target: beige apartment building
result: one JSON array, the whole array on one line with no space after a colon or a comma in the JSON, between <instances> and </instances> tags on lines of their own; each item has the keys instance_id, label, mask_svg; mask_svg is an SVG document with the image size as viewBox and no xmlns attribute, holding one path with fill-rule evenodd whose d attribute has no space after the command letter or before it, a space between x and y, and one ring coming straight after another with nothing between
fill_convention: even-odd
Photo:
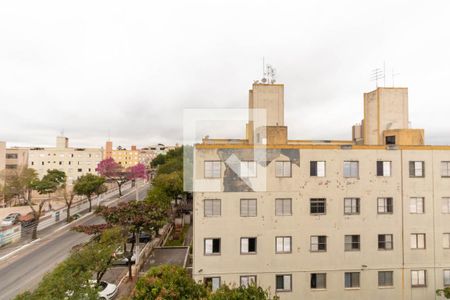
<instances>
[{"instance_id":1,"label":"beige apartment building","mask_svg":"<svg viewBox=\"0 0 450 300\"><path fill-rule=\"evenodd\" d=\"M69 140L67 137L59 136L56 139L56 147L37 147L29 148L28 167L35 169L40 177L44 176L49 169L56 169L64 171L66 173L68 183L71 183L81 176L89 173L97 175L96 168L98 164L102 159L103 153L103 148L81 148L69 147Z\"/></svg>"},{"instance_id":2,"label":"beige apartment building","mask_svg":"<svg viewBox=\"0 0 450 300\"><path fill-rule=\"evenodd\" d=\"M28 166L28 162L29 148L21 147L13 147L9 148L6 148L5 161L5 169L8 171L12 171L14 172L21 169L21 168L26 167Z\"/></svg>"},{"instance_id":3,"label":"beige apartment building","mask_svg":"<svg viewBox=\"0 0 450 300\"><path fill-rule=\"evenodd\" d=\"M168 146L158 143L160 144L153 145L139 149L138 157L139 159L139 163L141 163L147 166L150 166L151 161L155 158L160 154L165 154L170 150L174 149L179 146L178 145L174 146Z\"/></svg>"},{"instance_id":4,"label":"beige apartment building","mask_svg":"<svg viewBox=\"0 0 450 300\"><path fill-rule=\"evenodd\" d=\"M113 144L111 141L107 141L105 146L104 157L105 159L109 158L113 158L115 162L116 162L125 168L131 167L137 165L139 162L139 152L136 146L134 144L129 150L125 148L119 146L117 149L113 149Z\"/></svg>"},{"instance_id":5,"label":"beige apartment building","mask_svg":"<svg viewBox=\"0 0 450 300\"><path fill-rule=\"evenodd\" d=\"M361 124L353 126L353 139L348 141L317 141L289 140L284 122L284 86L280 84L254 84L249 94L249 120L246 130L246 138L241 140L216 140L207 138L195 146L194 171L194 219L193 278L207 282L215 288L223 283L243 285L253 281L284 299L436 299L435 290L450 285L450 146L432 146L424 144L424 130L409 128L408 109L408 90L404 88L379 88L364 95L364 118ZM254 109L266 109L265 123L261 123L255 116Z\"/></svg>"},{"instance_id":6,"label":"beige apartment building","mask_svg":"<svg viewBox=\"0 0 450 300\"><path fill-rule=\"evenodd\" d=\"M0 141L0 172L5 169L6 159L6 142Z\"/></svg>"}]
</instances>

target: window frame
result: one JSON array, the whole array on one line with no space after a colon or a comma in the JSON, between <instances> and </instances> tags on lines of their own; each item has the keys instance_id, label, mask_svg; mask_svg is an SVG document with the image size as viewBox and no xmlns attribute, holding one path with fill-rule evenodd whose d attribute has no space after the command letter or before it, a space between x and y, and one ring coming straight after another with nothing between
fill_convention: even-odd
<instances>
[{"instance_id":1,"label":"window frame","mask_svg":"<svg viewBox=\"0 0 450 300\"><path fill-rule=\"evenodd\" d=\"M409 213L412 214L425 214L425 198L423 197L410 197L409 209ZM420 203L421 202L421 205L422 209L420 212L418 209L419 205L417 204ZM412 208L414 207L415 209L413 210ZM414 206L413 204L414 201ZM419 199L420 201L418 201Z\"/></svg>"},{"instance_id":2,"label":"window frame","mask_svg":"<svg viewBox=\"0 0 450 300\"><path fill-rule=\"evenodd\" d=\"M310 289L315 290L323 290L327 289L327 273L310 273ZM319 282L317 278L319 276L323 276L322 283L323 281L323 286L318 287L317 284L317 282ZM315 278L315 287L313 287L313 275Z\"/></svg>"},{"instance_id":3,"label":"window frame","mask_svg":"<svg viewBox=\"0 0 450 300\"><path fill-rule=\"evenodd\" d=\"M326 161L322 161L318 160L319 161L310 161L310 177L326 177ZM323 175L319 175L319 164L323 164Z\"/></svg>"},{"instance_id":4,"label":"window frame","mask_svg":"<svg viewBox=\"0 0 450 300\"><path fill-rule=\"evenodd\" d=\"M427 248L426 245L426 233L411 233L410 236L410 249L413 250L424 250ZM420 248L419 245L419 236L423 236L423 248ZM415 238L415 247L411 247L413 242L412 239L414 236Z\"/></svg>"},{"instance_id":5,"label":"window frame","mask_svg":"<svg viewBox=\"0 0 450 300\"><path fill-rule=\"evenodd\" d=\"M450 233L446 232L445 232L441 235L443 235L442 241L442 245L443 249L450 249Z\"/></svg>"},{"instance_id":6,"label":"window frame","mask_svg":"<svg viewBox=\"0 0 450 300\"><path fill-rule=\"evenodd\" d=\"M376 173L377 177L391 177L392 175L392 161L388 161L378 160L376 163ZM389 164L389 173L387 176L385 171L386 170L385 164Z\"/></svg>"},{"instance_id":7,"label":"window frame","mask_svg":"<svg viewBox=\"0 0 450 300\"><path fill-rule=\"evenodd\" d=\"M411 270L410 274L411 278L411 287L426 287L427 285L427 270L420 269L422 270ZM424 281L422 285L420 282L420 278L419 273L417 273L417 275L418 283L416 284L413 283L413 272L419 272L423 272L423 277Z\"/></svg>"},{"instance_id":8,"label":"window frame","mask_svg":"<svg viewBox=\"0 0 450 300\"><path fill-rule=\"evenodd\" d=\"M222 246L221 239L222 238L213 237L211 238L204 238L204 255L207 256L217 256L221 255ZM212 251L211 253L207 253L207 248L206 246L207 240L211 240L212 241L211 250ZM214 252L214 240L219 240L219 252Z\"/></svg>"},{"instance_id":9,"label":"window frame","mask_svg":"<svg viewBox=\"0 0 450 300\"><path fill-rule=\"evenodd\" d=\"M310 215L326 215L327 211L327 203L326 198L310 198L309 204L310 202L310 207L309 212L310 210ZM319 203L323 201L323 212L312 212L313 208L313 204L318 207L315 208L317 209L319 208L318 204L321 204Z\"/></svg>"},{"instance_id":10,"label":"window frame","mask_svg":"<svg viewBox=\"0 0 450 300\"><path fill-rule=\"evenodd\" d=\"M393 214L394 205L393 202L393 197L378 197L377 200L377 214ZM382 206L380 206L380 200L384 200L384 202ZM380 213L380 207L385 208L383 212L382 210ZM392 211L389 211L389 207L390 209Z\"/></svg>"},{"instance_id":11,"label":"window frame","mask_svg":"<svg viewBox=\"0 0 450 300\"><path fill-rule=\"evenodd\" d=\"M241 160L239 163L239 176L243 178L256 178L257 176L257 165L256 161L252 160ZM250 174L250 167L249 169L250 164L254 165L254 174ZM244 169L248 173L244 174L243 175L243 165L246 165L246 169Z\"/></svg>"},{"instance_id":12,"label":"window frame","mask_svg":"<svg viewBox=\"0 0 450 300\"><path fill-rule=\"evenodd\" d=\"M275 239L275 254L288 254L292 253L292 236L276 236ZM282 248L284 248L280 251L278 251L278 239L282 239ZM285 239L289 240L289 249L287 252L285 249Z\"/></svg>"},{"instance_id":13,"label":"window frame","mask_svg":"<svg viewBox=\"0 0 450 300\"><path fill-rule=\"evenodd\" d=\"M210 179L215 178L221 178L222 176L222 161L220 160L205 160L204 163L204 178ZM211 176L207 176L207 163L212 163ZM215 169L214 164L217 163L219 164L218 176L214 176L215 174Z\"/></svg>"},{"instance_id":14,"label":"window frame","mask_svg":"<svg viewBox=\"0 0 450 300\"><path fill-rule=\"evenodd\" d=\"M239 282L241 287L246 287L252 284L251 280L249 279L252 278L253 278L253 282L256 286L257 284L257 275L241 275L240 278ZM243 284L242 280L245 278L247 278L247 284Z\"/></svg>"},{"instance_id":15,"label":"window frame","mask_svg":"<svg viewBox=\"0 0 450 300\"><path fill-rule=\"evenodd\" d=\"M446 287L450 286L450 269L443 269L443 286ZM446 278L445 274L447 273L448 274L448 278L447 276L448 281L446 283Z\"/></svg>"},{"instance_id":16,"label":"window frame","mask_svg":"<svg viewBox=\"0 0 450 300\"><path fill-rule=\"evenodd\" d=\"M240 240L240 254L243 255L253 255L257 254L257 237L241 237ZM243 246L242 242L245 238L247 241L247 252L242 251ZM254 239L254 246L255 250L254 251L250 251L250 239Z\"/></svg>"},{"instance_id":17,"label":"window frame","mask_svg":"<svg viewBox=\"0 0 450 300\"><path fill-rule=\"evenodd\" d=\"M204 277L203 280L204 283L207 288L208 288L208 284L207 281L211 280L211 289L212 291L216 291L219 287L220 289L221 283L221 277L219 276L210 276L208 277ZM214 279L218 279L219 283L218 287L216 288L214 288Z\"/></svg>"},{"instance_id":18,"label":"window frame","mask_svg":"<svg viewBox=\"0 0 450 300\"><path fill-rule=\"evenodd\" d=\"M289 160L277 160L279 161L275 161L275 177L278 178L291 178L292 176L292 162ZM289 165L289 169L288 167L289 172L288 176L284 174L285 168L285 164L288 163ZM282 164L281 171L282 169L282 173L281 176L278 172L279 169L278 164Z\"/></svg>"},{"instance_id":19,"label":"window frame","mask_svg":"<svg viewBox=\"0 0 450 300\"><path fill-rule=\"evenodd\" d=\"M257 217L258 213L258 203L257 198L241 198L240 201L240 217L246 217L244 218L250 217ZM255 201L255 215L250 215L250 204L249 206L250 201ZM242 203L243 201L247 201L247 215L244 215L243 212L242 207Z\"/></svg>"},{"instance_id":20,"label":"window frame","mask_svg":"<svg viewBox=\"0 0 450 300\"><path fill-rule=\"evenodd\" d=\"M291 216L293 215L292 208L292 198L276 198L275 201L275 216ZM277 207L277 202L281 202L280 201L282 202L282 214L278 214ZM285 202L289 202L290 212L289 214L286 214L284 209L285 207Z\"/></svg>"},{"instance_id":21,"label":"window frame","mask_svg":"<svg viewBox=\"0 0 450 300\"><path fill-rule=\"evenodd\" d=\"M424 178L425 176L425 161L409 161L409 177L412 178ZM421 164L421 168L417 168L417 164L415 163L419 163ZM417 171L420 170L422 174L421 175L417 175Z\"/></svg>"},{"instance_id":22,"label":"window frame","mask_svg":"<svg viewBox=\"0 0 450 300\"><path fill-rule=\"evenodd\" d=\"M382 271L378 271L378 287L381 288L390 287L394 287L394 271L384 270ZM390 280L391 278L390 284L386 284L386 276L385 276L388 272L390 275ZM383 284L380 284L380 275L384 275L382 279L383 283L382 281Z\"/></svg>"},{"instance_id":23,"label":"window frame","mask_svg":"<svg viewBox=\"0 0 450 300\"><path fill-rule=\"evenodd\" d=\"M441 200L441 213L444 214L450 214L450 197L442 197ZM445 206L445 210L444 208Z\"/></svg>"},{"instance_id":24,"label":"window frame","mask_svg":"<svg viewBox=\"0 0 450 300\"><path fill-rule=\"evenodd\" d=\"M221 207L222 209L221 203L221 199L205 199L203 200L204 208L204 216L205 218L216 217L220 217L221 215ZM206 204L207 202L211 202L212 208L212 213L211 215L207 215L206 210ZM218 201L219 203L219 214L214 214L214 202L215 202Z\"/></svg>"},{"instance_id":25,"label":"window frame","mask_svg":"<svg viewBox=\"0 0 450 300\"><path fill-rule=\"evenodd\" d=\"M381 251L392 251L394 248L393 234L378 234L377 244L378 246L378 250ZM380 237L384 237L384 241L380 241ZM390 241L388 241L387 242L386 237L390 237ZM384 244L384 247L380 247L380 244ZM389 245L390 243L390 248L386 247L386 245Z\"/></svg>"},{"instance_id":26,"label":"window frame","mask_svg":"<svg viewBox=\"0 0 450 300\"><path fill-rule=\"evenodd\" d=\"M275 287L275 292L292 292L292 274L276 274L275 277L275 282L276 280ZM283 278L283 288L281 289L278 288L278 280L277 280L281 275ZM286 289L285 284L285 277L289 277L289 289Z\"/></svg>"},{"instance_id":27,"label":"window frame","mask_svg":"<svg viewBox=\"0 0 450 300\"><path fill-rule=\"evenodd\" d=\"M362 272L344 272L344 288L347 289L360 289L361 283L361 278L360 273ZM357 281L358 285L356 286L353 285L353 281L356 280L352 277L357 274L358 276L357 275L358 280ZM347 286L347 275L350 275L350 282L351 286Z\"/></svg>"},{"instance_id":28,"label":"window frame","mask_svg":"<svg viewBox=\"0 0 450 300\"><path fill-rule=\"evenodd\" d=\"M450 161L441 161L441 178L450 178ZM444 165L445 163L446 167L444 167ZM444 173L446 173L446 175L442 174ZM444 171L445 169L445 172Z\"/></svg>"},{"instance_id":29,"label":"window frame","mask_svg":"<svg viewBox=\"0 0 450 300\"><path fill-rule=\"evenodd\" d=\"M344 198L344 215L360 215L360 198L356 197L348 197ZM346 208L349 207L346 205L348 200L350 200L350 213L346 212ZM354 205L353 200L356 200L356 212L353 212L354 208Z\"/></svg>"},{"instance_id":30,"label":"window frame","mask_svg":"<svg viewBox=\"0 0 450 300\"><path fill-rule=\"evenodd\" d=\"M349 235L344 235L344 252L356 252L361 251L361 235L357 234L351 234ZM357 242L353 241L354 236L355 237L358 237L358 241ZM351 241L349 242L347 242L347 237L351 237ZM353 246L358 244L358 248L354 248ZM347 246L350 245L350 247Z\"/></svg>"},{"instance_id":31,"label":"window frame","mask_svg":"<svg viewBox=\"0 0 450 300\"><path fill-rule=\"evenodd\" d=\"M359 179L359 161L355 160L345 160L343 163L343 177L346 178L354 178ZM345 171L346 169L346 164L349 164L349 168L350 174L348 175L347 176ZM352 169L353 164L356 164L356 174L355 176L352 172L353 167Z\"/></svg>"},{"instance_id":32,"label":"window frame","mask_svg":"<svg viewBox=\"0 0 450 300\"><path fill-rule=\"evenodd\" d=\"M327 252L327 236L325 235L314 235L310 236L310 252ZM320 242L321 238L325 238L325 241L323 242L324 241ZM313 246L317 245L317 250L315 250ZM324 249L321 249L320 245L324 245ZM317 238L317 243L312 240L316 238Z\"/></svg>"}]
</instances>

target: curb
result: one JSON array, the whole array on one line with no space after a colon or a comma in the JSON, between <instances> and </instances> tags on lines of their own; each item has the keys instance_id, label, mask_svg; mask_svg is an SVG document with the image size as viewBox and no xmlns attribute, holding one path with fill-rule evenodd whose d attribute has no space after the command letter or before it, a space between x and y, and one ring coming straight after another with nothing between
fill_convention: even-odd
<instances>
[{"instance_id":1,"label":"curb","mask_svg":"<svg viewBox=\"0 0 450 300\"><path fill-rule=\"evenodd\" d=\"M0 261L4 260L18 252L28 247L41 240L40 238L39 238L35 240L22 246L17 249L16 249L9 253L1 257L0 256Z\"/></svg>"}]
</instances>

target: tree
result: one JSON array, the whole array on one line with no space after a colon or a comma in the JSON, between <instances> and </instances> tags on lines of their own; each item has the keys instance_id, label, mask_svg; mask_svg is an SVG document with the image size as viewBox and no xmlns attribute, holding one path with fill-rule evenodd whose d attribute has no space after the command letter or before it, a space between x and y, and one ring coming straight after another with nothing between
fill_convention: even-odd
<instances>
[{"instance_id":1,"label":"tree","mask_svg":"<svg viewBox=\"0 0 450 300\"><path fill-rule=\"evenodd\" d=\"M123 169L121 165L115 162L113 158L109 158L101 161L97 166L96 171L102 176L106 177L110 181L115 182L118 186L119 192L119 196L122 196L122 191L121 189L123 184L129 180L129 172Z\"/></svg>"},{"instance_id":2,"label":"tree","mask_svg":"<svg viewBox=\"0 0 450 300\"><path fill-rule=\"evenodd\" d=\"M82 176L75 181L73 188L75 194L82 196L86 196L89 202L89 212L93 211L92 210L92 196L95 194L100 192L104 187L105 180L103 177L95 175L89 173Z\"/></svg>"},{"instance_id":3,"label":"tree","mask_svg":"<svg viewBox=\"0 0 450 300\"><path fill-rule=\"evenodd\" d=\"M261 287L254 285L256 284L251 284L247 286L231 287L225 284L223 284L214 292L209 295L208 299L211 300L275 300L280 299L276 296L271 296L268 290L265 290Z\"/></svg>"},{"instance_id":4,"label":"tree","mask_svg":"<svg viewBox=\"0 0 450 300\"><path fill-rule=\"evenodd\" d=\"M90 300L98 299L98 286L90 283L93 273L96 273L97 285L106 271L111 265L112 255L117 246L122 242L123 236L118 228L114 228L105 231L101 234L100 238L89 242L72 252L70 256L56 267L54 270L44 276L36 289L31 292L24 293L16 297L15 300L39 300L44 299L48 300L59 299L82 299Z\"/></svg>"},{"instance_id":5,"label":"tree","mask_svg":"<svg viewBox=\"0 0 450 300\"><path fill-rule=\"evenodd\" d=\"M191 299L195 300L206 299L207 292L204 286L195 282L189 275L185 269L181 267L173 265L163 265L150 269L149 271L145 276L140 278L137 283L132 295L132 300L150 300L157 299L178 300Z\"/></svg>"},{"instance_id":6,"label":"tree","mask_svg":"<svg viewBox=\"0 0 450 300\"><path fill-rule=\"evenodd\" d=\"M439 296L443 296L447 299L450 299L450 287L444 287L446 288L436 290L436 295Z\"/></svg>"},{"instance_id":7,"label":"tree","mask_svg":"<svg viewBox=\"0 0 450 300\"><path fill-rule=\"evenodd\" d=\"M145 231L149 233L153 233L158 234L159 229L163 227L167 220L166 214L164 209L154 204L143 201L132 201L125 203L121 203L117 206L111 207L106 207L102 206L97 209L96 213L104 218L107 224L114 226L118 226L122 227L124 231L132 235L130 250L127 249L127 243L124 243L124 252L126 259L127 257L129 272L129 278L132 278L131 266L132 262L131 260L134 253L135 243L139 240L140 232Z\"/></svg>"},{"instance_id":8,"label":"tree","mask_svg":"<svg viewBox=\"0 0 450 300\"><path fill-rule=\"evenodd\" d=\"M161 207L166 210L170 209L171 207L171 200L172 200L167 194L164 189L158 186L155 186L151 189L150 189L145 200L146 201L152 204L154 204Z\"/></svg>"},{"instance_id":9,"label":"tree","mask_svg":"<svg viewBox=\"0 0 450 300\"><path fill-rule=\"evenodd\" d=\"M74 189L70 190L69 189L67 185L68 184L64 184L64 189L63 196L65 203L67 207L66 212L66 222L70 222L71 221L70 216L70 211L76 194L75 193L73 190Z\"/></svg>"},{"instance_id":10,"label":"tree","mask_svg":"<svg viewBox=\"0 0 450 300\"><path fill-rule=\"evenodd\" d=\"M148 175L147 169L146 168L144 164L139 163L139 164L136 165L129 168L128 171L128 179L133 181L132 182L133 186L134 186L136 180L140 178L145 179L147 179Z\"/></svg>"},{"instance_id":11,"label":"tree","mask_svg":"<svg viewBox=\"0 0 450 300\"><path fill-rule=\"evenodd\" d=\"M173 172L169 174L158 174L153 181L153 186L162 190L171 199L176 201L177 197L183 193L183 186L182 173L178 171L177 172Z\"/></svg>"},{"instance_id":12,"label":"tree","mask_svg":"<svg viewBox=\"0 0 450 300\"><path fill-rule=\"evenodd\" d=\"M151 161L150 166L153 168L155 168L159 166L160 165L164 164L166 159L166 155L164 154L159 154Z\"/></svg>"},{"instance_id":13,"label":"tree","mask_svg":"<svg viewBox=\"0 0 450 300\"><path fill-rule=\"evenodd\" d=\"M41 200L36 209L31 201L31 192L27 192L29 193L27 201L32 211L34 221L32 235L33 240L37 238L37 229L44 205L48 201L50 201L50 195L55 192L63 186L64 186L66 180L66 176L65 172L54 169L52 170L48 170L46 175L44 175L42 179L36 179L30 183L31 188L37 191L41 195L48 195L48 199Z\"/></svg>"}]
</instances>

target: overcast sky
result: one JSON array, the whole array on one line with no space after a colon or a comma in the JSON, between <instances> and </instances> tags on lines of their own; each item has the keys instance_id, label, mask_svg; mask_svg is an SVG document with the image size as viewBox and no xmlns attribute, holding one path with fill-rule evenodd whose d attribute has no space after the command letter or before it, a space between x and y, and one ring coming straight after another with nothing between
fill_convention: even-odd
<instances>
[{"instance_id":1,"label":"overcast sky","mask_svg":"<svg viewBox=\"0 0 450 300\"><path fill-rule=\"evenodd\" d=\"M9 145L53 145L55 137L63 130L75 146L102 146L109 134L116 145L146 145L158 142L171 143L182 141L182 112L184 108L243 108L247 106L247 96L253 80L262 78L262 56L277 69L277 82L285 84L286 121L291 139L351 139L351 126L363 118L363 93L374 89L375 83L370 81L371 70L386 64L386 86L392 86L392 68L396 74L395 85L409 87L410 119L414 128L424 128L427 144L450 144L450 16L450 1L260 1L110 1L0 1L0 140L6 140ZM218 129L211 128L210 137L219 137L224 126ZM228 134L234 137L244 136L243 128Z\"/></svg>"}]
</instances>

